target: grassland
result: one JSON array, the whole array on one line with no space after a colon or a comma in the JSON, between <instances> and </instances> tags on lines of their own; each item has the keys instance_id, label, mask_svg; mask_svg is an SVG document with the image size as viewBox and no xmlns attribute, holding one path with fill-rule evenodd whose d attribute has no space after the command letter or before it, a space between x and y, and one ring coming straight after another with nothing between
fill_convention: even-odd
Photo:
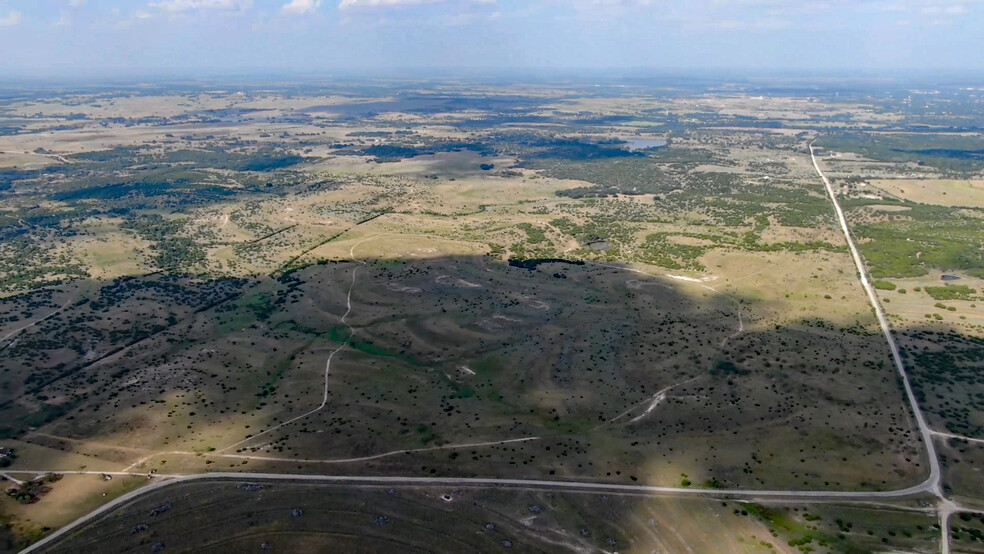
<instances>
[{"instance_id":1,"label":"grassland","mask_svg":"<svg viewBox=\"0 0 984 554\"><path fill-rule=\"evenodd\" d=\"M209 484L183 484L150 495L87 526L49 550L55 552L112 548L147 549L162 543L168 550L230 552L262 548L298 552L313 552L341 548L362 552L393 549L408 552L512 551L531 552L577 551L582 552L624 551L779 552L864 552L885 549L930 553L937 533L933 519L901 507L884 511L825 505L770 506L712 500L607 496L600 500L582 494L458 488L356 487L332 485L229 481ZM248 530L231 536L225 530L232 525ZM960 521L962 527L977 523Z\"/></svg>"},{"instance_id":2,"label":"grassland","mask_svg":"<svg viewBox=\"0 0 984 554\"><path fill-rule=\"evenodd\" d=\"M940 180L926 179L922 180L906 179L898 179L888 180L873 180L872 185L894 196L919 203L958 207L964 206L971 207L984 207L984 182L973 180Z\"/></svg>"},{"instance_id":3,"label":"grassland","mask_svg":"<svg viewBox=\"0 0 984 554\"><path fill-rule=\"evenodd\" d=\"M507 90L460 85L446 94L397 89L374 96L342 87L337 91L168 94L35 97L1 106L8 115L40 114L17 133L0 135L0 356L0 443L19 452L14 468L193 473L215 470L375 475L543 477L698 488L890 490L922 481L928 462L880 332L805 147L821 131L822 161L833 178L905 354L927 417L939 430L976 437L981 432L978 345L984 327L980 205L970 202L978 176L974 137L922 137L914 143L898 128L926 116L862 101L723 95L695 110L693 98L531 87L518 99ZM638 501L681 518L692 509L727 520L734 548L870 548L872 537L898 548L932 550L929 525L893 525L870 512L871 535L806 523L800 509L685 508L683 500ZM54 527L89 507L95 491L59 512L48 499L7 514L19 540L37 539L36 524ZM707 544L698 528L679 540L636 524L615 540L650 545ZM314 550L324 539L300 527L289 548ZM970 474L953 474L954 489L976 498ZM592 510L574 496L562 508L566 519ZM631 151L625 140L665 138L663 146ZM308 520L273 518L264 522L264 534ZM217 548L245 548L248 535L237 532ZM608 548L597 539L561 535L587 549ZM476 548L493 545L473 533L457 538ZM547 551L529 532L515 542ZM201 537L167 531L189 547ZM924 183L950 191L944 203ZM962 277L960 283L940 283L942 272Z\"/></svg>"}]
</instances>

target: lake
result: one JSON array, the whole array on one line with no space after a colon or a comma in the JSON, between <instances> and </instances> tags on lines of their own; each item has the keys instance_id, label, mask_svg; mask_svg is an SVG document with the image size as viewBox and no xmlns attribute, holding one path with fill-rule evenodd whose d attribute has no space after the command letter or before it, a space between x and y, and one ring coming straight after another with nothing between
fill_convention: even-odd
<instances>
[{"instance_id":1,"label":"lake","mask_svg":"<svg viewBox=\"0 0 984 554\"><path fill-rule=\"evenodd\" d=\"M631 151L642 150L652 148L658 148L666 146L669 142L665 139L655 138L632 137L624 139L626 148Z\"/></svg>"}]
</instances>

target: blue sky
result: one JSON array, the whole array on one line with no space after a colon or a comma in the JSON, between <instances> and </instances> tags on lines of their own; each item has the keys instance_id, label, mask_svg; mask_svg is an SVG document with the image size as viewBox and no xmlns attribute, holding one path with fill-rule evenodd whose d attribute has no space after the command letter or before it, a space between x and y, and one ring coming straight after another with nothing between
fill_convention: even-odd
<instances>
[{"instance_id":1,"label":"blue sky","mask_svg":"<svg viewBox=\"0 0 984 554\"><path fill-rule=\"evenodd\" d=\"M673 70L726 68L802 70L808 72L861 69L984 70L984 0L264 0L0 0L0 74L36 76L173 73L211 71L233 73L257 70L312 73L345 70L383 70L405 68L603 68L636 67Z\"/></svg>"}]
</instances>

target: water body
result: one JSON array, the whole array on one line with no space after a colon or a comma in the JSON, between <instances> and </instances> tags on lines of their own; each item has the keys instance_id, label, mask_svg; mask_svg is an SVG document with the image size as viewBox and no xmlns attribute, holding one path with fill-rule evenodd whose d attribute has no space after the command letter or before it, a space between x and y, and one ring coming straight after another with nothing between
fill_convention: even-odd
<instances>
[{"instance_id":1,"label":"water body","mask_svg":"<svg viewBox=\"0 0 984 554\"><path fill-rule=\"evenodd\" d=\"M666 146L668 143L667 139L634 137L625 139L625 146L629 151L643 150L651 148L660 148Z\"/></svg>"},{"instance_id":2,"label":"water body","mask_svg":"<svg viewBox=\"0 0 984 554\"><path fill-rule=\"evenodd\" d=\"M224 109L202 110L198 115L205 118L213 122L233 123L250 121L263 119L267 116L260 115L260 112L273 113L269 110L243 108L226 108Z\"/></svg>"},{"instance_id":3,"label":"water body","mask_svg":"<svg viewBox=\"0 0 984 554\"><path fill-rule=\"evenodd\" d=\"M941 276L941 280L944 281L953 281L958 280L961 278L960 277L953 275L947 275L945 274Z\"/></svg>"}]
</instances>

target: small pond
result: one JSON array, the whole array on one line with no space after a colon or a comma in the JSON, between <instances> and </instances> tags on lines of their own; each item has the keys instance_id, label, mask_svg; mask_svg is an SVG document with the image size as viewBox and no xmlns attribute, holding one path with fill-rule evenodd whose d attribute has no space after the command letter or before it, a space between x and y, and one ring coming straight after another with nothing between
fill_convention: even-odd
<instances>
[{"instance_id":1,"label":"small pond","mask_svg":"<svg viewBox=\"0 0 984 554\"><path fill-rule=\"evenodd\" d=\"M629 151L643 150L651 148L660 148L665 146L669 143L666 139L654 138L633 137L625 139L625 146Z\"/></svg>"}]
</instances>

